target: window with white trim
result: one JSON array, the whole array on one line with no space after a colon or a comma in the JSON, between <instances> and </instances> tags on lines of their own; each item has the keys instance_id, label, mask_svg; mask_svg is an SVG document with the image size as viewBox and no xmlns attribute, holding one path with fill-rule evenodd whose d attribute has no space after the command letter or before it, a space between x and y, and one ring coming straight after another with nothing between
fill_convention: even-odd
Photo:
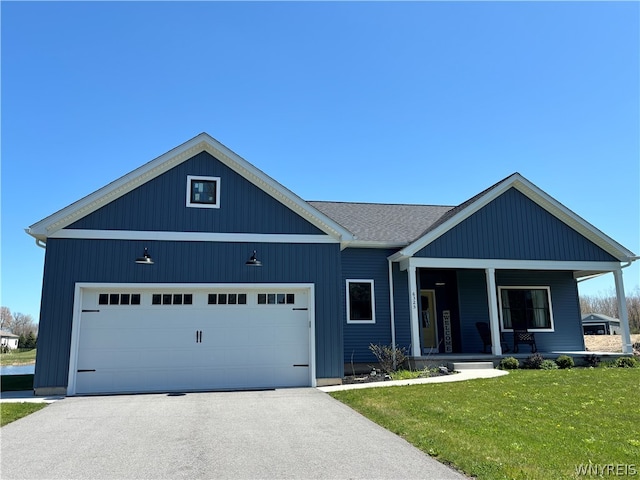
<instances>
[{"instance_id":1,"label":"window with white trim","mask_svg":"<svg viewBox=\"0 0 640 480\"><path fill-rule=\"evenodd\" d=\"M375 323L375 308L374 285L374 280L347 279L346 284L347 318L347 323Z\"/></svg>"},{"instance_id":2,"label":"window with white trim","mask_svg":"<svg viewBox=\"0 0 640 480\"><path fill-rule=\"evenodd\" d=\"M502 331L513 331L514 328L525 328L532 331L554 331L553 317L551 303L550 287L540 286L510 286L508 287L499 287L499 297L502 327Z\"/></svg>"},{"instance_id":3,"label":"window with white trim","mask_svg":"<svg viewBox=\"0 0 640 480\"><path fill-rule=\"evenodd\" d=\"M220 208L220 177L194 176L189 175L187 178L186 206L198 208Z\"/></svg>"}]
</instances>

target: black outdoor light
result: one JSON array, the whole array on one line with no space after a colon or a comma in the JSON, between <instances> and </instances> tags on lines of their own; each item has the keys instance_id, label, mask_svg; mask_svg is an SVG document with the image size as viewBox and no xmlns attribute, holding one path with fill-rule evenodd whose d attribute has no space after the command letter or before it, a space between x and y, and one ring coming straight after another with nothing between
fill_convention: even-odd
<instances>
[{"instance_id":1,"label":"black outdoor light","mask_svg":"<svg viewBox=\"0 0 640 480\"><path fill-rule=\"evenodd\" d=\"M254 250L252 255L249 260L245 261L245 265L255 267L260 267L262 266L262 262L257 259L256 256L256 251Z\"/></svg>"},{"instance_id":2,"label":"black outdoor light","mask_svg":"<svg viewBox=\"0 0 640 480\"><path fill-rule=\"evenodd\" d=\"M154 263L149 253L148 252L148 248L144 248L143 256L141 257L136 258L135 263L140 264L149 265L153 265Z\"/></svg>"}]
</instances>

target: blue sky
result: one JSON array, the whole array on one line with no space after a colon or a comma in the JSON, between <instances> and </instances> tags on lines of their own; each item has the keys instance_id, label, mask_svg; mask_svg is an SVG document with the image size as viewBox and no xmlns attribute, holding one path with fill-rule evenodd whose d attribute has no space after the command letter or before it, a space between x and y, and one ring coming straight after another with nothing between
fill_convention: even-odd
<instances>
[{"instance_id":1,"label":"blue sky","mask_svg":"<svg viewBox=\"0 0 640 480\"><path fill-rule=\"evenodd\" d=\"M204 131L305 199L456 205L516 171L636 254L640 254L640 4L636 2L351 2L258 2L138 2L4 2L0 5L2 18L2 305L38 318L44 252L23 229ZM612 275L580 284L581 294L597 294L613 287ZM640 260L623 271L627 292L640 285Z\"/></svg>"}]
</instances>

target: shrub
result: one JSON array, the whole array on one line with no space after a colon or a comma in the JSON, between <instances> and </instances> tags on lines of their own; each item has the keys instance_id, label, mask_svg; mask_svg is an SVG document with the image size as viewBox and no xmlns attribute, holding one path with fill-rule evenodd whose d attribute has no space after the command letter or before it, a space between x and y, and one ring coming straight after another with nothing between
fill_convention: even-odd
<instances>
[{"instance_id":1,"label":"shrub","mask_svg":"<svg viewBox=\"0 0 640 480\"><path fill-rule=\"evenodd\" d=\"M555 362L560 369L569 369L574 367L574 361L572 357L566 355L562 355L557 358Z\"/></svg>"},{"instance_id":2,"label":"shrub","mask_svg":"<svg viewBox=\"0 0 640 480\"><path fill-rule=\"evenodd\" d=\"M583 359L587 365L587 366L592 367L594 368L599 366L600 362L600 357L594 354L590 354L583 357Z\"/></svg>"},{"instance_id":3,"label":"shrub","mask_svg":"<svg viewBox=\"0 0 640 480\"><path fill-rule=\"evenodd\" d=\"M396 371L398 367L403 364L406 358L406 354L407 352L405 348L400 348L396 347L395 350L392 346L386 345L370 344L369 349L374 355L378 361L382 370L387 373L390 374ZM394 360L394 353L395 355L395 363Z\"/></svg>"},{"instance_id":4,"label":"shrub","mask_svg":"<svg viewBox=\"0 0 640 480\"><path fill-rule=\"evenodd\" d=\"M558 365L552 360L548 359L544 359L541 363L539 368L543 370L549 370L558 369Z\"/></svg>"},{"instance_id":5,"label":"shrub","mask_svg":"<svg viewBox=\"0 0 640 480\"><path fill-rule=\"evenodd\" d=\"M637 363L637 361L632 357L620 357L615 360L614 366L620 368L632 368L636 367Z\"/></svg>"},{"instance_id":6,"label":"shrub","mask_svg":"<svg viewBox=\"0 0 640 480\"><path fill-rule=\"evenodd\" d=\"M524 362L524 368L531 369L540 369L541 367L542 362L544 361L544 357L540 354L539 353L535 353L527 358Z\"/></svg>"},{"instance_id":7,"label":"shrub","mask_svg":"<svg viewBox=\"0 0 640 480\"><path fill-rule=\"evenodd\" d=\"M499 369L506 370L518 369L519 367L519 360L513 357L506 357L501 360L498 366Z\"/></svg>"}]
</instances>

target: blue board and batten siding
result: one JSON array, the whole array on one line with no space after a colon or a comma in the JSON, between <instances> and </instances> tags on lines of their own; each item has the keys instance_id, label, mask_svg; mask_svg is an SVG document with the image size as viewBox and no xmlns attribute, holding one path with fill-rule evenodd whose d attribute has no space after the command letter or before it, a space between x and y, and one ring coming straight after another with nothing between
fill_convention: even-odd
<instances>
[{"instance_id":1,"label":"blue board and batten siding","mask_svg":"<svg viewBox=\"0 0 640 480\"><path fill-rule=\"evenodd\" d=\"M77 282L116 283L238 283L250 285L264 283L311 283L315 287L316 353L316 378L334 378L343 376L343 341L342 308L344 293L339 281L341 274L340 247L338 243L282 243L200 242L59 239L47 239L39 331L40 339L34 388L63 387L67 386L75 286ZM277 234L322 235L322 231L207 153L201 153L66 227L73 229ZM220 177L220 208L186 208L187 175ZM156 264L144 267L133 263L147 247ZM260 268L251 268L244 264L254 249L264 265Z\"/></svg>"},{"instance_id":2,"label":"blue board and batten siding","mask_svg":"<svg viewBox=\"0 0 640 480\"><path fill-rule=\"evenodd\" d=\"M344 294L341 312L344 319L344 360L346 364L353 363L375 362L376 360L369 348L370 343L390 345L391 339L388 263L387 257L396 251L392 250L380 249L364 249L347 249L342 252L342 286ZM375 312L375 323L347 323L346 298L346 279L374 280Z\"/></svg>"},{"instance_id":3,"label":"blue board and batten siding","mask_svg":"<svg viewBox=\"0 0 640 480\"><path fill-rule=\"evenodd\" d=\"M617 262L615 258L555 217L514 188L511 188L475 213L445 233L415 254L416 257L453 258L550 260L592 261Z\"/></svg>"},{"instance_id":4,"label":"blue board and batten siding","mask_svg":"<svg viewBox=\"0 0 640 480\"><path fill-rule=\"evenodd\" d=\"M319 229L206 152L202 152L188 160L104 206L97 211L75 222L67 228L77 229L152 231L193 232L284 234L324 234ZM187 175L220 177L220 208L191 208L186 206Z\"/></svg>"}]
</instances>

